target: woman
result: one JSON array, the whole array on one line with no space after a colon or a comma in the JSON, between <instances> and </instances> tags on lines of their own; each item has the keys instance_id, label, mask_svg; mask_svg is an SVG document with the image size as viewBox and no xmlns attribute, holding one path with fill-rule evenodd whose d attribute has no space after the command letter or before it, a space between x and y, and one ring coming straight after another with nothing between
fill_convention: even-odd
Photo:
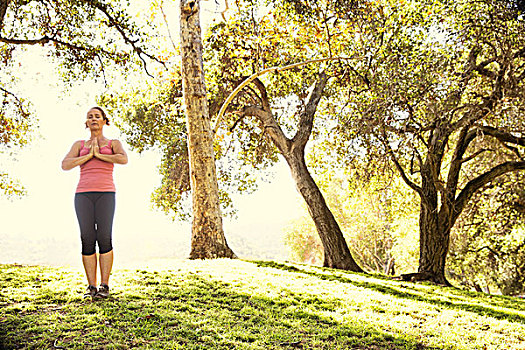
<instances>
[{"instance_id":1,"label":"woman","mask_svg":"<svg viewBox=\"0 0 525 350\"><path fill-rule=\"evenodd\" d=\"M115 187L113 181L113 170L114 164L125 164L129 161L120 141L107 139L103 134L103 125L109 125L109 120L102 108L94 107L87 112L86 128L90 128L91 138L86 141L76 141L62 162L62 170L69 170L80 165L80 179L76 191L74 204L80 228L82 247L82 259L88 282L88 287L84 297L101 298L107 298L109 294L109 278L113 263L112 226L115 207ZM101 283L97 290L97 260L96 247L98 243Z\"/></svg>"}]
</instances>

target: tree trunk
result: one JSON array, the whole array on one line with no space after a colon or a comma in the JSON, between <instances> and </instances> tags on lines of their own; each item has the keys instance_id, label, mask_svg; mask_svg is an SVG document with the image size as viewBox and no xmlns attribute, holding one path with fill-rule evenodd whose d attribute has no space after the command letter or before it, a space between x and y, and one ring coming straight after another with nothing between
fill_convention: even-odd
<instances>
[{"instance_id":1,"label":"tree trunk","mask_svg":"<svg viewBox=\"0 0 525 350\"><path fill-rule=\"evenodd\" d=\"M324 252L324 266L334 268L358 272L364 272L354 260L349 250L340 228L333 215L327 205L321 192L309 172L304 159L304 151L298 149L287 154L283 154L290 167L292 176L299 192L303 197L307 205L309 213L313 220L321 240Z\"/></svg>"},{"instance_id":2,"label":"tree trunk","mask_svg":"<svg viewBox=\"0 0 525 350\"><path fill-rule=\"evenodd\" d=\"M421 201L420 208L419 226L420 230L420 253L418 273L402 275L402 279L431 281L438 284L450 286L450 284L445 277L445 265L449 247L450 232L452 225L452 203L448 203L449 196L445 195L446 198L441 197L441 210L438 205L440 198L439 193L443 186L439 181L442 161L443 159L445 146L448 142L449 134L446 128L440 127L435 129L430 139L427 157L420 170L421 176L421 185L419 193Z\"/></svg>"},{"instance_id":3,"label":"tree trunk","mask_svg":"<svg viewBox=\"0 0 525 350\"><path fill-rule=\"evenodd\" d=\"M447 254L449 249L450 231L449 225L440 221L436 212L427 208L422 203L421 207L419 224L420 226L420 253L418 275L413 279L422 280L429 280L438 284L451 286L445 277L445 266Z\"/></svg>"},{"instance_id":4,"label":"tree trunk","mask_svg":"<svg viewBox=\"0 0 525 350\"><path fill-rule=\"evenodd\" d=\"M243 109L244 115L255 116L264 126L264 131L287 161L298 190L303 197L307 205L309 213L313 220L321 240L324 252L324 266L358 272L364 272L353 259L339 226L325 201L323 196L309 172L304 159L304 150L312 131L314 116L328 78L325 73L321 72L319 78L310 92L306 106L300 115L296 134L291 141L286 137L279 124L273 116L265 86L258 78L253 81L261 93L262 106L248 106Z\"/></svg>"},{"instance_id":5,"label":"tree trunk","mask_svg":"<svg viewBox=\"0 0 525 350\"><path fill-rule=\"evenodd\" d=\"M221 215L212 138L202 59L202 50L201 31L199 19L199 0L180 0L180 27L182 63L183 93L187 120L188 146L193 207L193 216L190 259L218 258L222 257L235 258L235 254L228 246L224 235Z\"/></svg>"}]
</instances>

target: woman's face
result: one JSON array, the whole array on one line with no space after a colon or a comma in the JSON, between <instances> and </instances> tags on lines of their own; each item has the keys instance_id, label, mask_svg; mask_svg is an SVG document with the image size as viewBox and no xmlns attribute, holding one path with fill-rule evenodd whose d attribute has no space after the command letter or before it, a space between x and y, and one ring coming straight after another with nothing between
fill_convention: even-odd
<instances>
[{"instance_id":1,"label":"woman's face","mask_svg":"<svg viewBox=\"0 0 525 350\"><path fill-rule=\"evenodd\" d=\"M105 124L106 123L100 110L96 109L97 108L93 108L88 111L87 115L86 126L91 130L98 130L102 129Z\"/></svg>"}]
</instances>

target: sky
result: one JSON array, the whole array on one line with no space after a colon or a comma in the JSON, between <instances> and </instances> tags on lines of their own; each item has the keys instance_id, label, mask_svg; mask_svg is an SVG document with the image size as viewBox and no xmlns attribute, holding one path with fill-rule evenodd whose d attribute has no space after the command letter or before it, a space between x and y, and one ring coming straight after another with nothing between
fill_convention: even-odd
<instances>
[{"instance_id":1,"label":"sky","mask_svg":"<svg viewBox=\"0 0 525 350\"><path fill-rule=\"evenodd\" d=\"M89 138L89 132L83 126L87 110L95 104L96 97L105 91L104 84L86 80L66 89L59 83L55 73L56 67L35 50L22 56L20 71L24 72L16 86L31 103L38 119L38 128L30 145L18 151L14 159L1 155L1 166L5 166L9 174L19 180L27 190L27 197L11 200L0 196L0 263L38 264L80 266L80 240L77 220L73 205L74 193L79 177L79 167L64 172L59 165L75 140ZM117 189L117 204L113 232L113 240L115 251L115 265L128 266L156 258L187 258L190 248L191 222L174 222L163 213L153 209L150 199L151 191L161 183L157 168L160 162L160 155L154 151L148 151L141 154L134 152L124 143L129 159L128 165L115 165L114 177ZM273 170L275 175L271 183L262 183L258 191L250 195L233 196L239 210L237 219L224 218L224 227L227 240L234 251L238 248L250 253L240 258L251 258L286 259L288 255L283 242L283 230L291 220L305 214L302 199L297 192L289 171L282 159ZM104 128L105 137L123 140L118 129L112 125ZM215 13L210 10L204 10L204 16ZM211 19L203 19L204 24Z\"/></svg>"}]
</instances>

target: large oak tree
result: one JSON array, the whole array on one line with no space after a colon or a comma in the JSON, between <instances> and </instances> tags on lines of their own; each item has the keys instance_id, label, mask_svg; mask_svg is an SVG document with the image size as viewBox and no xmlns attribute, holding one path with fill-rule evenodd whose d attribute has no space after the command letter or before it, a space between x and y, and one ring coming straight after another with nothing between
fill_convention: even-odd
<instances>
[{"instance_id":1,"label":"large oak tree","mask_svg":"<svg viewBox=\"0 0 525 350\"><path fill-rule=\"evenodd\" d=\"M350 88L338 99L343 106L340 110L339 151L348 154L367 153L376 157L388 157L408 186L417 193L420 199L420 256L418 273L403 276L408 279L421 279L448 284L445 274L446 259L449 248L451 229L474 194L492 181L509 172L524 170L523 146L525 146L524 90L525 64L525 23L510 1L405 2L406 6L400 7L397 1L383 1L361 13L352 43L348 44L346 50L363 54L367 59L359 65L347 66L348 78L344 83Z\"/></svg>"}]
</instances>

